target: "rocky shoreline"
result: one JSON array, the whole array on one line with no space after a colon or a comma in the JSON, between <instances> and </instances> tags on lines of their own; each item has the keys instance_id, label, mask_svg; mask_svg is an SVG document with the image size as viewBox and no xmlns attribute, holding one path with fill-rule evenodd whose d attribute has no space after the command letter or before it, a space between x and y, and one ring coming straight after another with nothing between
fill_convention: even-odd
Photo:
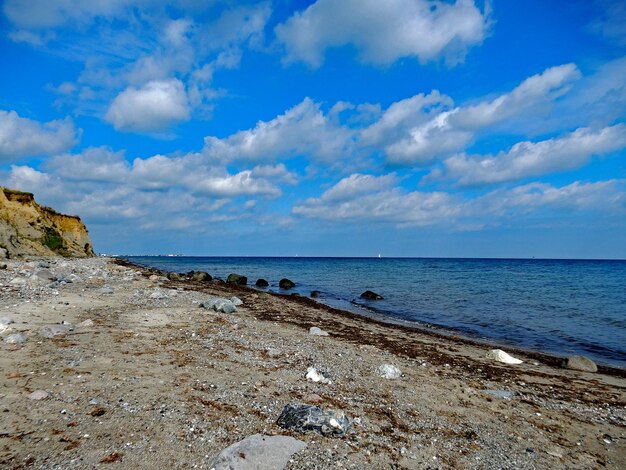
<instances>
[{"instance_id":1,"label":"rocky shoreline","mask_svg":"<svg viewBox=\"0 0 626 470\"><path fill-rule=\"evenodd\" d=\"M520 365L505 364L486 358L487 346L377 321L326 307L308 298L279 296L207 278L170 280L161 273L102 258L74 260L55 258L47 260L7 261L0 271L1 382L0 389L0 468L90 468L102 466L125 468L255 468L254 464L271 463L279 468L620 468L626 460L626 381L623 370L602 367L595 373L560 369L556 357L506 350L523 361ZM217 299L231 301L236 309L225 314Z\"/></svg>"}]
</instances>

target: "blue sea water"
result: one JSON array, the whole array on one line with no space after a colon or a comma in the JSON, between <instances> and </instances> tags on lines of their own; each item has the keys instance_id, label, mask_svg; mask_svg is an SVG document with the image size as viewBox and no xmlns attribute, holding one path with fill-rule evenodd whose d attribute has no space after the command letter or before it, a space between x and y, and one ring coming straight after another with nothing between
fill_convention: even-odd
<instances>
[{"instance_id":1,"label":"blue sea water","mask_svg":"<svg viewBox=\"0 0 626 470\"><path fill-rule=\"evenodd\" d=\"M269 290L280 292L278 282L283 276L294 281L296 286L292 291L308 296L313 289L321 291L318 301L335 307L392 321L410 322L435 327L471 338L564 356L572 354L584 354L597 362L626 368L626 261L592 260L372 258L181 257L126 257L132 262L173 272L206 271L215 277L225 279L230 272L246 275L251 286L260 276L270 282ZM372 290L384 296L384 300L368 301L358 298L364 290Z\"/></svg>"}]
</instances>

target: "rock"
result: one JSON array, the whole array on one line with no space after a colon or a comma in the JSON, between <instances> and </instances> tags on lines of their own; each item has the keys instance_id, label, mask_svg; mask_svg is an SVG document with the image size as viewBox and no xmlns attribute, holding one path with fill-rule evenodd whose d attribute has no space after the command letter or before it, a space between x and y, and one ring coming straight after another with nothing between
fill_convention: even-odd
<instances>
[{"instance_id":1,"label":"rock","mask_svg":"<svg viewBox=\"0 0 626 470\"><path fill-rule=\"evenodd\" d=\"M0 323L0 334L4 334L10 332L12 329L9 324L6 324Z\"/></svg>"},{"instance_id":2,"label":"rock","mask_svg":"<svg viewBox=\"0 0 626 470\"><path fill-rule=\"evenodd\" d=\"M32 276L32 277L37 279L37 280L49 282L49 281L53 281L57 278L55 276L50 270L46 269L38 269Z\"/></svg>"},{"instance_id":3,"label":"rock","mask_svg":"<svg viewBox=\"0 0 626 470\"><path fill-rule=\"evenodd\" d=\"M309 334L315 336L329 336L329 333L317 327L311 327L309 331Z\"/></svg>"},{"instance_id":4,"label":"rock","mask_svg":"<svg viewBox=\"0 0 626 470\"><path fill-rule=\"evenodd\" d=\"M217 470L281 470L287 466L291 456L307 447L306 443L289 436L268 436L255 434L233 444L222 451L214 462L209 466Z\"/></svg>"},{"instance_id":5,"label":"rock","mask_svg":"<svg viewBox=\"0 0 626 470\"><path fill-rule=\"evenodd\" d=\"M256 287L268 287L269 285L268 281L262 278L258 278L255 284Z\"/></svg>"},{"instance_id":6,"label":"rock","mask_svg":"<svg viewBox=\"0 0 626 470\"><path fill-rule=\"evenodd\" d=\"M91 327L95 324L94 323L91 319L88 319L75 325L78 328L86 328Z\"/></svg>"},{"instance_id":7,"label":"rock","mask_svg":"<svg viewBox=\"0 0 626 470\"><path fill-rule=\"evenodd\" d=\"M368 290L367 290L361 294L360 297L365 299L368 300L383 300L384 298L380 295L372 291Z\"/></svg>"},{"instance_id":8,"label":"rock","mask_svg":"<svg viewBox=\"0 0 626 470\"><path fill-rule=\"evenodd\" d=\"M316 369L313 367L309 367L307 370L306 379L311 381L314 382L320 382L326 384L332 384L332 381L320 373L318 373Z\"/></svg>"},{"instance_id":9,"label":"rock","mask_svg":"<svg viewBox=\"0 0 626 470\"><path fill-rule=\"evenodd\" d=\"M4 338L4 342L8 344L24 344L27 340L27 339L23 334L18 332L19 333L14 333L9 335Z\"/></svg>"},{"instance_id":10,"label":"rock","mask_svg":"<svg viewBox=\"0 0 626 470\"><path fill-rule=\"evenodd\" d=\"M524 362L520 360L511 356L507 353L502 350L498 349L493 349L486 354L486 358L495 360L495 361L507 364L520 364Z\"/></svg>"},{"instance_id":11,"label":"rock","mask_svg":"<svg viewBox=\"0 0 626 470\"><path fill-rule=\"evenodd\" d=\"M234 304L232 305L238 306L243 305L243 301L242 300L235 296L234 296L229 300Z\"/></svg>"},{"instance_id":12,"label":"rock","mask_svg":"<svg viewBox=\"0 0 626 470\"><path fill-rule=\"evenodd\" d=\"M230 284L245 285L247 285L247 277L238 274L232 273L228 275L226 282Z\"/></svg>"},{"instance_id":13,"label":"rock","mask_svg":"<svg viewBox=\"0 0 626 470\"><path fill-rule=\"evenodd\" d=\"M308 394L303 397L303 401L307 402L308 403L318 404L323 403L324 399L320 396L318 394L313 393L309 394Z\"/></svg>"},{"instance_id":14,"label":"rock","mask_svg":"<svg viewBox=\"0 0 626 470\"><path fill-rule=\"evenodd\" d=\"M48 392L47 392L43 390L37 390L28 395L28 399L33 400L42 400L48 398L49 396Z\"/></svg>"},{"instance_id":15,"label":"rock","mask_svg":"<svg viewBox=\"0 0 626 470\"><path fill-rule=\"evenodd\" d=\"M52 338L58 336L63 336L73 330L70 326L55 324L46 325L40 329L40 335L46 338Z\"/></svg>"},{"instance_id":16,"label":"rock","mask_svg":"<svg viewBox=\"0 0 626 470\"><path fill-rule=\"evenodd\" d=\"M108 294L113 294L114 291L113 290L110 286L104 286L104 287L97 289L96 288L96 292L101 294L105 294L110 295Z\"/></svg>"},{"instance_id":17,"label":"rock","mask_svg":"<svg viewBox=\"0 0 626 470\"><path fill-rule=\"evenodd\" d=\"M384 364L379 366L377 370L378 374L382 377L386 379L397 379L401 377L401 373L400 369L393 365L388 364Z\"/></svg>"},{"instance_id":18,"label":"rock","mask_svg":"<svg viewBox=\"0 0 626 470\"><path fill-rule=\"evenodd\" d=\"M182 275L178 273L171 272L166 274L168 275L166 276L169 280L176 281L180 281L184 280L184 275Z\"/></svg>"},{"instance_id":19,"label":"rock","mask_svg":"<svg viewBox=\"0 0 626 470\"><path fill-rule=\"evenodd\" d=\"M568 369L589 372L597 372L597 365L590 359L584 356L575 355L567 358L563 360L561 366Z\"/></svg>"},{"instance_id":20,"label":"rock","mask_svg":"<svg viewBox=\"0 0 626 470\"><path fill-rule=\"evenodd\" d=\"M288 290L293 288L294 286L295 288L295 283L292 281L286 278L284 278L279 281L279 286L281 289Z\"/></svg>"},{"instance_id":21,"label":"rock","mask_svg":"<svg viewBox=\"0 0 626 470\"><path fill-rule=\"evenodd\" d=\"M9 325L14 323L14 321L12 318L4 316L6 317L0 317L0 325Z\"/></svg>"},{"instance_id":22,"label":"rock","mask_svg":"<svg viewBox=\"0 0 626 470\"><path fill-rule=\"evenodd\" d=\"M23 277L14 277L10 282L10 284L19 285L23 285L27 283L27 279Z\"/></svg>"},{"instance_id":23,"label":"rock","mask_svg":"<svg viewBox=\"0 0 626 470\"><path fill-rule=\"evenodd\" d=\"M288 404L283 409L276 423L282 428L299 432L315 431L325 436L344 436L351 424L343 412L325 411L316 406L308 405L292 405Z\"/></svg>"},{"instance_id":24,"label":"rock","mask_svg":"<svg viewBox=\"0 0 626 470\"><path fill-rule=\"evenodd\" d=\"M207 273L208 272L199 271L193 273L192 278L194 281L203 282L208 282L212 280L212 276Z\"/></svg>"},{"instance_id":25,"label":"rock","mask_svg":"<svg viewBox=\"0 0 626 470\"><path fill-rule=\"evenodd\" d=\"M204 302L199 305L206 309L213 310L217 312L228 313L232 313L236 311L236 307L234 303L229 299L218 297L213 297Z\"/></svg>"},{"instance_id":26,"label":"rock","mask_svg":"<svg viewBox=\"0 0 626 470\"><path fill-rule=\"evenodd\" d=\"M153 299L161 300L162 299L168 299L169 297L165 292L158 290L150 294L150 298Z\"/></svg>"},{"instance_id":27,"label":"rock","mask_svg":"<svg viewBox=\"0 0 626 470\"><path fill-rule=\"evenodd\" d=\"M320 296L321 292L317 290L313 290L312 292L311 290L310 297L313 298L318 298Z\"/></svg>"},{"instance_id":28,"label":"rock","mask_svg":"<svg viewBox=\"0 0 626 470\"><path fill-rule=\"evenodd\" d=\"M266 348L266 352L268 357L271 358L277 358L281 356L282 355L282 351L280 349L274 348Z\"/></svg>"},{"instance_id":29,"label":"rock","mask_svg":"<svg viewBox=\"0 0 626 470\"><path fill-rule=\"evenodd\" d=\"M150 276L149 275L149 280L152 281L158 281L160 278L161 277L155 274L154 274Z\"/></svg>"}]
</instances>

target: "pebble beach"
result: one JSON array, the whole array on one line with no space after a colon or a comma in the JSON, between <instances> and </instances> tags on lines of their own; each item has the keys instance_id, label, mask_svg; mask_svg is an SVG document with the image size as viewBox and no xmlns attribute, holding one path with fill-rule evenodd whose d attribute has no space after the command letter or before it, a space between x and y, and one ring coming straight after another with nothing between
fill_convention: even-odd
<instances>
[{"instance_id":1,"label":"pebble beach","mask_svg":"<svg viewBox=\"0 0 626 470\"><path fill-rule=\"evenodd\" d=\"M359 468L623 468L626 457L626 372L601 366L597 372L561 368L556 358L519 351L505 351L522 363L501 363L490 347L454 337L445 337L336 310L301 296L277 295L215 280L168 279L164 273L105 258L73 259L3 260L0 271L0 468L285 468L294 469ZM316 413L322 423L298 421L294 412Z\"/></svg>"}]
</instances>

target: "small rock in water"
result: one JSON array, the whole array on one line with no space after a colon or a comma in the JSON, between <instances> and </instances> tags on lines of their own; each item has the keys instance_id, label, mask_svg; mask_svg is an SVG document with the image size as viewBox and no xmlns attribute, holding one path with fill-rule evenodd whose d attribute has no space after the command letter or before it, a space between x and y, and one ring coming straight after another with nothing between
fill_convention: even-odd
<instances>
[{"instance_id":1,"label":"small rock in water","mask_svg":"<svg viewBox=\"0 0 626 470\"><path fill-rule=\"evenodd\" d=\"M307 370L306 379L315 382L320 382L326 384L332 384L332 381L324 376L323 374L317 372L317 370L313 367L309 367Z\"/></svg>"},{"instance_id":2,"label":"small rock in water","mask_svg":"<svg viewBox=\"0 0 626 470\"><path fill-rule=\"evenodd\" d=\"M309 331L309 334L315 336L329 336L329 333L317 327L311 327Z\"/></svg>"},{"instance_id":3,"label":"small rock in water","mask_svg":"<svg viewBox=\"0 0 626 470\"><path fill-rule=\"evenodd\" d=\"M310 297L313 298L318 298L320 296L321 292L317 290L313 290L312 292L311 290Z\"/></svg>"},{"instance_id":4,"label":"small rock in water","mask_svg":"<svg viewBox=\"0 0 626 470\"><path fill-rule=\"evenodd\" d=\"M289 436L268 436L255 434L233 444L222 451L210 467L216 470L281 470L287 466L292 455L307 447L306 443Z\"/></svg>"},{"instance_id":5,"label":"small rock in water","mask_svg":"<svg viewBox=\"0 0 626 470\"><path fill-rule=\"evenodd\" d=\"M502 350L498 349L493 349L486 354L486 358L495 360L495 361L507 364L520 364L524 362L520 360L511 356L507 353Z\"/></svg>"},{"instance_id":6,"label":"small rock in water","mask_svg":"<svg viewBox=\"0 0 626 470\"><path fill-rule=\"evenodd\" d=\"M281 289L288 290L293 288L294 286L295 288L295 283L292 281L286 278L284 278L279 281L279 286Z\"/></svg>"},{"instance_id":7,"label":"small rock in water","mask_svg":"<svg viewBox=\"0 0 626 470\"><path fill-rule=\"evenodd\" d=\"M242 300L235 296L234 296L229 300L234 304L232 305L238 306L243 305L243 301Z\"/></svg>"},{"instance_id":8,"label":"small rock in water","mask_svg":"<svg viewBox=\"0 0 626 470\"><path fill-rule=\"evenodd\" d=\"M238 274L232 273L228 275L226 282L230 284L245 285L247 285L247 277Z\"/></svg>"},{"instance_id":9,"label":"small rock in water","mask_svg":"<svg viewBox=\"0 0 626 470\"><path fill-rule=\"evenodd\" d=\"M590 372L597 372L597 365L590 359L584 356L576 355L564 359L561 365L565 368L573 370L583 371Z\"/></svg>"},{"instance_id":10,"label":"small rock in water","mask_svg":"<svg viewBox=\"0 0 626 470\"><path fill-rule=\"evenodd\" d=\"M293 430L300 432L306 432L311 430L316 431L325 436L344 436L351 424L343 412L325 411L316 406L308 405L292 405L288 404L283 409L276 423L284 429Z\"/></svg>"},{"instance_id":11,"label":"small rock in water","mask_svg":"<svg viewBox=\"0 0 626 470\"><path fill-rule=\"evenodd\" d=\"M401 377L401 373L400 369L393 365L388 364L384 364L379 366L377 370L378 374L383 378L388 379L397 379Z\"/></svg>"},{"instance_id":12,"label":"small rock in water","mask_svg":"<svg viewBox=\"0 0 626 470\"><path fill-rule=\"evenodd\" d=\"M383 300L384 298L380 295L372 291L368 290L359 295L361 296L359 297L369 300Z\"/></svg>"},{"instance_id":13,"label":"small rock in water","mask_svg":"<svg viewBox=\"0 0 626 470\"><path fill-rule=\"evenodd\" d=\"M33 400L42 400L48 398L49 396L48 392L47 392L43 390L37 390L28 395L28 399Z\"/></svg>"},{"instance_id":14,"label":"small rock in water","mask_svg":"<svg viewBox=\"0 0 626 470\"><path fill-rule=\"evenodd\" d=\"M65 325L54 324L50 325L46 325L40 329L40 335L46 338L51 338L64 335L70 332L72 328Z\"/></svg>"},{"instance_id":15,"label":"small rock in water","mask_svg":"<svg viewBox=\"0 0 626 470\"><path fill-rule=\"evenodd\" d=\"M10 335L9 335L4 338L4 342L8 344L24 344L27 340L25 336L21 333L15 333Z\"/></svg>"},{"instance_id":16,"label":"small rock in water","mask_svg":"<svg viewBox=\"0 0 626 470\"><path fill-rule=\"evenodd\" d=\"M193 273L192 278L194 281L203 282L208 282L212 280L212 276L207 273L208 272L199 271Z\"/></svg>"},{"instance_id":17,"label":"small rock in water","mask_svg":"<svg viewBox=\"0 0 626 470\"><path fill-rule=\"evenodd\" d=\"M269 285L268 281L264 279L260 278L255 282L256 287L268 287Z\"/></svg>"}]
</instances>

